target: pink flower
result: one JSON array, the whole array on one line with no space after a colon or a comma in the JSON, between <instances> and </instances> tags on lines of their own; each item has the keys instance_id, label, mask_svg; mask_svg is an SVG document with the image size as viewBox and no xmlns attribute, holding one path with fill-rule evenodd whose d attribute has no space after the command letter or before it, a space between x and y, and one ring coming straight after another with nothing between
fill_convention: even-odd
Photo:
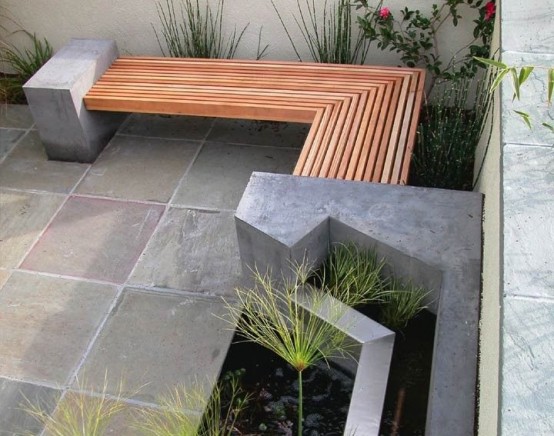
<instances>
[{"instance_id":1,"label":"pink flower","mask_svg":"<svg viewBox=\"0 0 554 436\"><path fill-rule=\"evenodd\" d=\"M496 10L495 4L494 1L489 1L485 6L485 18L484 16L485 21L488 21L492 19L495 14Z\"/></svg>"},{"instance_id":2,"label":"pink flower","mask_svg":"<svg viewBox=\"0 0 554 436\"><path fill-rule=\"evenodd\" d=\"M385 20L391 17L391 13L389 8L385 7L379 10L379 18Z\"/></svg>"}]
</instances>

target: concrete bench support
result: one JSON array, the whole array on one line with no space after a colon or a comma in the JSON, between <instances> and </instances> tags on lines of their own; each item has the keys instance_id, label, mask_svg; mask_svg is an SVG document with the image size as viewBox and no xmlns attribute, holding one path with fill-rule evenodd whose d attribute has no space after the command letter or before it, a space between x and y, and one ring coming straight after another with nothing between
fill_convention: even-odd
<instances>
[{"instance_id":1,"label":"concrete bench support","mask_svg":"<svg viewBox=\"0 0 554 436\"><path fill-rule=\"evenodd\" d=\"M125 118L126 114L101 112L90 112L84 107L83 98L93 85L118 56L117 46L113 40L99 40L73 39L57 53L23 86L30 108L49 159L84 162L93 162Z\"/></svg>"}]
</instances>

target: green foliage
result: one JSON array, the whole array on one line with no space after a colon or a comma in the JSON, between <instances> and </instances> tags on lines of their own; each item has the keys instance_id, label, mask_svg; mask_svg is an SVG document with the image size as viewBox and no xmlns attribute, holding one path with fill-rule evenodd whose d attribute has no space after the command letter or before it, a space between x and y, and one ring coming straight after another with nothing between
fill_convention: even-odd
<instances>
[{"instance_id":1,"label":"green foliage","mask_svg":"<svg viewBox=\"0 0 554 436\"><path fill-rule=\"evenodd\" d=\"M424 301L428 293L425 289L409 284L405 284L395 279L390 285L390 289L384 295L383 304L381 308L381 322L386 326L395 330L400 330L405 327L409 321L425 308Z\"/></svg>"},{"instance_id":2,"label":"green foliage","mask_svg":"<svg viewBox=\"0 0 554 436\"><path fill-rule=\"evenodd\" d=\"M461 79L455 84L439 88L439 94L435 96L434 101L423 108L410 173L410 185L461 190L469 190L473 189L475 154L476 148L483 133L485 133L486 120L492 104L492 95L487 91L491 81L491 76L487 75L484 79Z\"/></svg>"},{"instance_id":3,"label":"green foliage","mask_svg":"<svg viewBox=\"0 0 554 436\"><path fill-rule=\"evenodd\" d=\"M406 7L400 11L400 17L396 18L388 8L383 8L383 1L373 2L369 0L355 0L355 4L365 12L363 16L359 18L359 24L366 36L371 42L376 41L379 49L393 51L400 54L402 62L409 67L419 66L427 69L432 78L432 87L436 80L449 81L472 77L477 73L479 64L473 60L475 56L486 57L490 56L490 46L494 25L494 11L488 10L486 5L495 3L482 0L444 0L438 4L433 4L429 16L419 10ZM439 43L438 32L445 25L457 26L462 17L459 9L462 5L478 11L479 17L474 21L473 40L459 49L449 61L444 61L439 52Z\"/></svg>"},{"instance_id":4,"label":"green foliage","mask_svg":"<svg viewBox=\"0 0 554 436\"><path fill-rule=\"evenodd\" d=\"M68 391L60 402L52 415L45 412L37 405L29 404L24 409L46 428L46 434L52 436L103 436L112 419L123 411L125 407L124 403L115 397L110 397L107 393L107 378L105 378L103 389L99 395L92 396L79 392ZM118 391L121 392L121 384ZM80 387L84 386L79 382Z\"/></svg>"},{"instance_id":5,"label":"green foliage","mask_svg":"<svg viewBox=\"0 0 554 436\"><path fill-rule=\"evenodd\" d=\"M174 0L166 0L156 4L158 14L161 24L161 35L165 43L166 51L155 28L154 29L159 46L164 56L202 58L223 58L228 59L233 58L248 25L239 32L235 29L229 37L222 34L224 0L218 0L217 7L214 13L208 1L204 10L200 8L199 0L181 0L180 10L176 11ZM266 48L258 55L261 57Z\"/></svg>"},{"instance_id":6,"label":"green foliage","mask_svg":"<svg viewBox=\"0 0 554 436\"><path fill-rule=\"evenodd\" d=\"M20 30L31 40L31 48L26 48L21 50L10 44L3 42L0 51L0 60L7 63L15 72L23 82L26 81L40 69L52 55L52 47L46 39L39 39L36 34L32 34L24 30Z\"/></svg>"},{"instance_id":7,"label":"green foliage","mask_svg":"<svg viewBox=\"0 0 554 436\"><path fill-rule=\"evenodd\" d=\"M379 261L375 252L367 249L363 250L354 244L338 244L332 247L331 252L321 271L318 275L327 292L344 303L352 307L373 302L378 302L382 299L384 284L381 277L384 261Z\"/></svg>"},{"instance_id":8,"label":"green foliage","mask_svg":"<svg viewBox=\"0 0 554 436\"><path fill-rule=\"evenodd\" d=\"M138 419L134 427L146 436L232 436L235 422L247 405L250 398L242 389L240 385L241 372L225 373L221 382L216 385L210 395L203 384L195 383L191 388L183 385L175 387L169 395L161 398L159 402L161 407L156 409L141 408L138 413ZM203 410L204 412L202 416L192 412L194 410ZM224 415L220 412L224 410Z\"/></svg>"},{"instance_id":9,"label":"green foliage","mask_svg":"<svg viewBox=\"0 0 554 436\"><path fill-rule=\"evenodd\" d=\"M336 300L325 298L325 294L307 284L306 280L310 274L309 268L304 263L295 269L295 277L291 280L285 280L284 286L279 286L270 278L269 274L254 273L255 285L253 289L236 289L237 304L227 304L230 316L228 321L248 340L252 341L272 351L286 361L297 371L299 384L298 403L298 435L302 436L303 409L302 372L318 361L325 360L335 356L342 356L348 352L348 347L345 333L333 326L343 315L345 306ZM328 318L326 322L315 314L324 307ZM312 310L304 310L302 304L308 301Z\"/></svg>"},{"instance_id":10,"label":"green foliage","mask_svg":"<svg viewBox=\"0 0 554 436\"><path fill-rule=\"evenodd\" d=\"M546 70L547 88L547 101L549 106L551 105L554 92L554 67L544 68L536 66L523 66L521 67L509 66L501 62L491 59L476 57L475 60L487 66L493 71L496 76L490 88L490 93L494 92L506 77L511 77L511 82L514 90L512 100L520 100L521 94L521 88L535 69L542 69ZM527 113L522 111L514 110L515 113L519 115L524 123L531 129L532 127L531 116ZM540 124L552 132L554 132L554 128L551 124L544 122Z\"/></svg>"},{"instance_id":11,"label":"green foliage","mask_svg":"<svg viewBox=\"0 0 554 436\"><path fill-rule=\"evenodd\" d=\"M19 30L15 33L23 33L28 37L31 43L29 48L19 49L12 44L2 41L0 43L0 62L6 65L14 73L0 78L0 98L5 101L11 103L18 103L24 101L24 97L22 85L40 69L51 57L53 53L51 45L45 38L41 39L35 35L25 30Z\"/></svg>"},{"instance_id":12,"label":"green foliage","mask_svg":"<svg viewBox=\"0 0 554 436\"><path fill-rule=\"evenodd\" d=\"M298 16L294 18L308 48L312 59L316 62L324 63L349 64L364 63L370 45L368 40L360 32L356 37L353 35L351 6L348 0L338 0L335 5L328 5L327 0L324 3L322 16L318 16L315 0L305 0L304 6L297 0ZM277 14L291 44L298 58L301 59L298 49L290 34L283 18L273 0L272 4Z\"/></svg>"}]
</instances>

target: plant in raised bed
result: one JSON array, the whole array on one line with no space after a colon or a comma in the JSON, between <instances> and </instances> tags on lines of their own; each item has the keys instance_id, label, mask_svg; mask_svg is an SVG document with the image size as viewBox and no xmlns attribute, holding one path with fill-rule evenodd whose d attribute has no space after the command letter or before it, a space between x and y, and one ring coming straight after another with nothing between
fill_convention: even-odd
<instances>
[{"instance_id":1,"label":"plant in raised bed","mask_svg":"<svg viewBox=\"0 0 554 436\"><path fill-rule=\"evenodd\" d=\"M427 69L429 79L425 106L422 111L410 174L410 185L463 190L471 190L480 172L473 177L475 151L482 135L491 133L484 131L486 118L490 111L492 99L487 90L491 82L491 75L484 72L476 58L488 58L491 54L491 46L496 10L495 2L483 0L442 0L432 5L429 13L408 6L398 11L393 11L381 0L355 0L355 4L365 12L358 22L369 40L377 43L378 48L398 53L402 62L409 67L421 67ZM439 31L443 33L447 26L456 27L462 19L467 19L468 14L473 16L473 32L448 60L439 47L441 39Z\"/></svg>"},{"instance_id":2,"label":"plant in raised bed","mask_svg":"<svg viewBox=\"0 0 554 436\"><path fill-rule=\"evenodd\" d=\"M486 130L486 121L492 106L493 96L487 91L493 79L492 74L486 74L484 78L476 79L462 79L448 86L441 86L432 103L423 107L410 173L410 185L461 190L473 190L474 180L479 176L474 177L475 150L482 135L490 135L490 130Z\"/></svg>"},{"instance_id":3,"label":"plant in raised bed","mask_svg":"<svg viewBox=\"0 0 554 436\"><path fill-rule=\"evenodd\" d=\"M0 41L0 63L7 67L9 71L3 71L0 75L0 100L9 103L21 103L26 101L22 88L22 85L40 69L50 58L53 52L52 47L46 38L40 38L35 34L23 29L19 28L10 34L20 33L25 35L31 43L29 48L20 49L8 42L4 41ZM13 21L4 13L0 11L0 17L4 18L8 21ZM2 30L7 30L5 27L1 27Z\"/></svg>"},{"instance_id":4,"label":"plant in raised bed","mask_svg":"<svg viewBox=\"0 0 554 436\"><path fill-rule=\"evenodd\" d=\"M246 27L237 34L236 29L228 39L222 33L224 0L220 0L214 13L208 1L204 11L201 10L198 0L182 0L179 12L176 12L174 0L165 0L165 3L157 3L156 7L162 27L161 31L169 56L176 57L217 58L229 58L233 57L245 31ZM162 53L166 56L166 52L154 27L155 34Z\"/></svg>"},{"instance_id":5,"label":"plant in raised bed","mask_svg":"<svg viewBox=\"0 0 554 436\"><path fill-rule=\"evenodd\" d=\"M392 280L388 288L384 293L381 305L381 312L380 321L386 326L397 331L405 328L409 321L413 318L427 306L423 303L429 292L425 289L411 284L406 284L398 280Z\"/></svg>"},{"instance_id":6,"label":"plant in raised bed","mask_svg":"<svg viewBox=\"0 0 554 436\"><path fill-rule=\"evenodd\" d=\"M378 48L395 52L401 54L401 61L409 67L421 66L431 74L430 95L436 82L445 81L456 81L462 78L473 78L479 69L479 64L473 57L489 57L496 10L494 1L476 0L444 0L432 5L430 14L407 6L397 12L385 6L383 0L354 0L358 7L365 13L359 19L360 27L371 42L376 41ZM446 26L456 27L463 17L462 12L463 8L475 16L472 39L461 46L449 60L443 59L440 48L439 31Z\"/></svg>"},{"instance_id":7,"label":"plant in raised bed","mask_svg":"<svg viewBox=\"0 0 554 436\"><path fill-rule=\"evenodd\" d=\"M303 427L303 372L317 362L348 354L349 344L346 340L346 334L335 327L335 323L343 316L344 306L336 300L324 298L326 295L306 282L311 270L304 264L296 266L294 279L285 281L281 287L272 280L268 274L254 273L255 285L253 289L237 289L236 296L239 304L228 304L231 322L244 337L272 351L292 366L297 371L298 385L297 435L301 436ZM326 322L317 315L318 309L325 310L327 317ZM301 305L308 300L313 310L305 310Z\"/></svg>"},{"instance_id":8,"label":"plant in raised bed","mask_svg":"<svg viewBox=\"0 0 554 436\"><path fill-rule=\"evenodd\" d=\"M374 251L361 249L353 243L347 244L337 244L332 247L328 258L317 275L320 282L324 284L325 290L335 298L352 307L364 304L381 302L384 295L384 281L382 277L382 272L385 262L379 259Z\"/></svg>"},{"instance_id":9,"label":"plant in raised bed","mask_svg":"<svg viewBox=\"0 0 554 436\"><path fill-rule=\"evenodd\" d=\"M369 41L361 32L354 36L352 22L352 6L348 0L339 0L334 4L328 6L327 0L323 4L321 15L319 15L315 0L305 0L304 5L298 0L297 1L298 17L293 17L308 48L313 61L323 63L350 64L363 64L367 55L370 46ZM272 4L297 57L301 59L299 51L280 12L272 0Z\"/></svg>"},{"instance_id":10,"label":"plant in raised bed","mask_svg":"<svg viewBox=\"0 0 554 436\"><path fill-rule=\"evenodd\" d=\"M244 26L238 33L236 27L231 35L227 36L222 33L223 23L224 0L218 0L217 7L214 12L209 2L206 2L205 10L201 10L199 0L181 0L180 10L176 11L174 0L166 0L156 4L157 11L161 24L161 37L165 43L165 48L154 26L154 30L158 43L163 54L173 57L214 58L220 58L229 59L233 58L245 32L248 26ZM262 58L266 53L268 45L261 49L261 28L258 43L258 50L256 59Z\"/></svg>"}]
</instances>

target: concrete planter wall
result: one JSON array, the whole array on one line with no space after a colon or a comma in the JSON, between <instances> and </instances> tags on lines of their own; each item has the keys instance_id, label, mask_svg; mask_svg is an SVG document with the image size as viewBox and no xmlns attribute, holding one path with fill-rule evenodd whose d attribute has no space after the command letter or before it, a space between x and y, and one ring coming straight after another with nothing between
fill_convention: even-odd
<instances>
[{"instance_id":1,"label":"concrete planter wall","mask_svg":"<svg viewBox=\"0 0 554 436\"><path fill-rule=\"evenodd\" d=\"M361 246L372 247L391 264L395 275L407 278L432 290L433 310L437 315L437 322L426 428L426 435L468 435L474 433L478 344L478 320L480 292L482 195L476 193L460 192L258 173L254 173L244 194L236 214L236 224L242 263L246 268L255 265L262 270L287 271L291 261L301 261L304 257L315 264L326 257L330 243L352 241ZM365 435L377 434L384 395L383 378L378 379L383 372L383 365L389 365L392 336L377 325L363 325L363 321L358 332L349 332L350 336L366 335L365 345L375 340L379 345L365 355L362 347L347 424L347 428Z\"/></svg>"}]
</instances>

